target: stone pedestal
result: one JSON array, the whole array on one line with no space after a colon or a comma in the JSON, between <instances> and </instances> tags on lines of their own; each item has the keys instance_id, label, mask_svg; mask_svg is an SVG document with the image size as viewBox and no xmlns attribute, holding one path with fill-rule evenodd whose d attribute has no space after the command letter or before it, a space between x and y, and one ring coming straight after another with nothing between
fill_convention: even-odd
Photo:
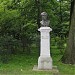
<instances>
[{"instance_id":1,"label":"stone pedestal","mask_svg":"<svg viewBox=\"0 0 75 75\"><path fill-rule=\"evenodd\" d=\"M42 27L37 30L40 31L41 36L40 39L41 40L40 43L40 57L38 59L38 69L41 70L48 70L52 69L52 59L50 55L50 31L51 31L53 30L49 27Z\"/></svg>"}]
</instances>

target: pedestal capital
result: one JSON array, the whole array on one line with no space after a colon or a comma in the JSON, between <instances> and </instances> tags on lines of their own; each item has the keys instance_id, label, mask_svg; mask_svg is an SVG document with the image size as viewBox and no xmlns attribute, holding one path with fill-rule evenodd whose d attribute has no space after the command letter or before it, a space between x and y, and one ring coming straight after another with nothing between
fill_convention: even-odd
<instances>
[{"instance_id":1,"label":"pedestal capital","mask_svg":"<svg viewBox=\"0 0 75 75\"><path fill-rule=\"evenodd\" d=\"M49 32L53 30L49 27L41 27L37 30L41 32Z\"/></svg>"}]
</instances>

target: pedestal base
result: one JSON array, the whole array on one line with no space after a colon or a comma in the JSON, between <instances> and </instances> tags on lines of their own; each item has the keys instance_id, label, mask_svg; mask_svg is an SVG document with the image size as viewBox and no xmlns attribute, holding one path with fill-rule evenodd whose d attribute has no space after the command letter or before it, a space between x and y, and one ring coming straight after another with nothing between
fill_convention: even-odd
<instances>
[{"instance_id":1,"label":"pedestal base","mask_svg":"<svg viewBox=\"0 0 75 75\"><path fill-rule=\"evenodd\" d=\"M58 71L57 66L53 66L51 70L39 70L37 65L34 65L33 70L34 71L49 71L53 73L53 75L59 75L59 69Z\"/></svg>"},{"instance_id":2,"label":"pedestal base","mask_svg":"<svg viewBox=\"0 0 75 75\"><path fill-rule=\"evenodd\" d=\"M52 68L52 58L50 57L41 57L41 55L38 59L38 69L41 70L51 70Z\"/></svg>"}]
</instances>

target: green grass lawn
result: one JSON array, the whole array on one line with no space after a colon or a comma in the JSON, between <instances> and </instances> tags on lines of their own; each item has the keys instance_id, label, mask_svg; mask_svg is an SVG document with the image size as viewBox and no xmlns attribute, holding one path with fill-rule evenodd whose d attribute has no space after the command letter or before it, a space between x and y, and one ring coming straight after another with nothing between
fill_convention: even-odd
<instances>
[{"instance_id":1,"label":"green grass lawn","mask_svg":"<svg viewBox=\"0 0 75 75\"><path fill-rule=\"evenodd\" d=\"M37 53L35 53L37 52L33 53L30 55L20 54L14 55L13 54L12 59L8 64L4 64L0 63L0 75L56 75L58 74L54 74L49 71L34 71L32 70L34 65L37 65L38 57ZM59 75L75 75L75 65L70 65L64 64L60 61L59 61L62 56L60 53L61 52L57 49L53 49L50 51L52 51L53 65L58 67L59 73Z\"/></svg>"}]
</instances>

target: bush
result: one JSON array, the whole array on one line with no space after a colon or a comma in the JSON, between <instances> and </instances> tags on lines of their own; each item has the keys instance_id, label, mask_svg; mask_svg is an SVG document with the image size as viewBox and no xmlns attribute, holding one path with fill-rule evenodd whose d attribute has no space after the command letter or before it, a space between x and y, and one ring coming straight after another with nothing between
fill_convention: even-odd
<instances>
[{"instance_id":1,"label":"bush","mask_svg":"<svg viewBox=\"0 0 75 75\"><path fill-rule=\"evenodd\" d=\"M3 63L7 63L10 58L11 60L11 53L12 55L15 51L16 45L17 40L15 39L11 36L6 35L1 37L0 38L0 50L1 60Z\"/></svg>"}]
</instances>

